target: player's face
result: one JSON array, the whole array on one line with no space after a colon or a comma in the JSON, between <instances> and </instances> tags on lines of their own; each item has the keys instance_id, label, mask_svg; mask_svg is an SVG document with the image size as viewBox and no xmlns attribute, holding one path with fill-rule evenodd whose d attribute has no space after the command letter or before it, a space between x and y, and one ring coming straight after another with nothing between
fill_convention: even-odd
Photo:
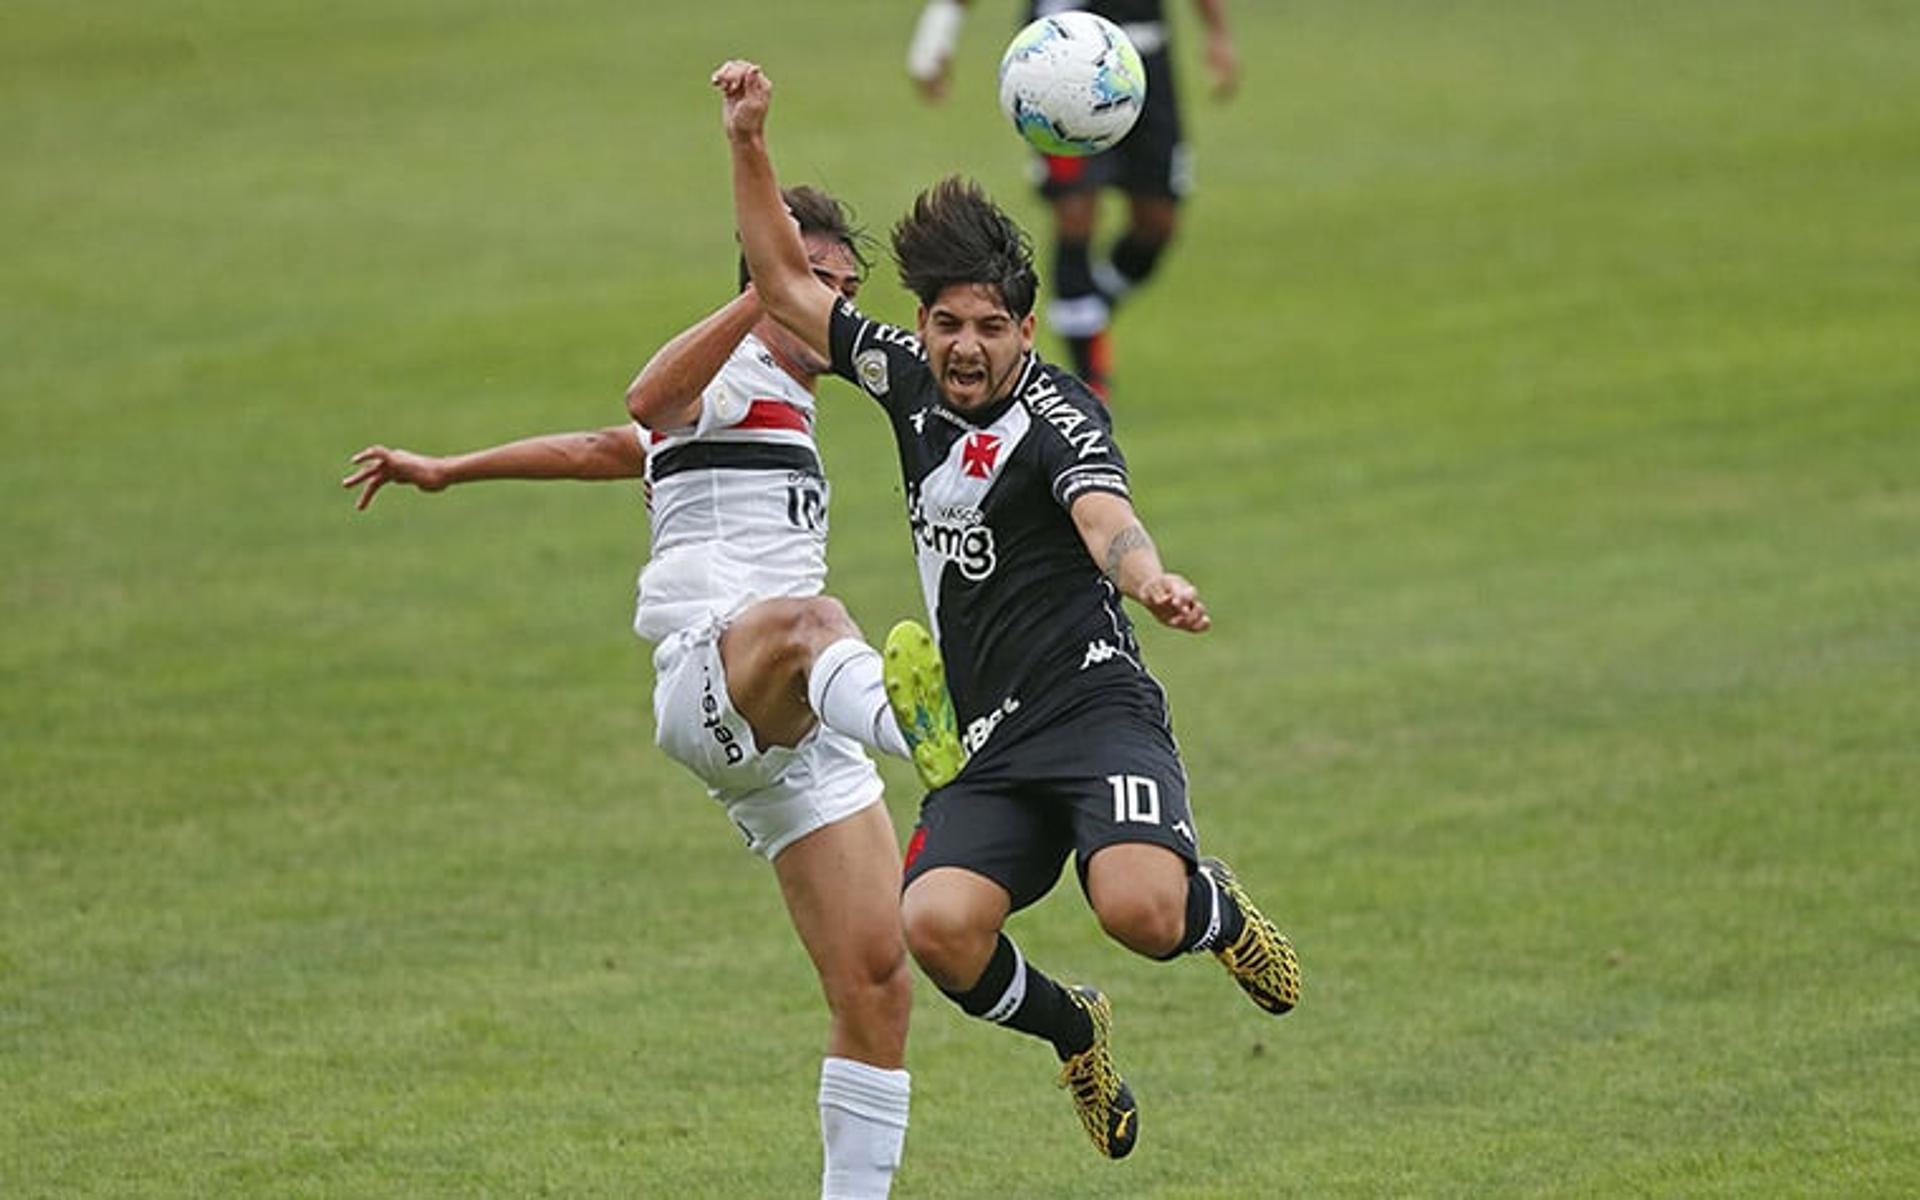
<instances>
[{"instance_id":1,"label":"player's face","mask_svg":"<svg viewBox=\"0 0 1920 1200\"><path fill-rule=\"evenodd\" d=\"M1004 397L1012 387L1022 360L1033 344L1034 317L1014 318L996 289L982 284L954 284L943 290L931 306L920 308L918 332L938 387L949 404L961 412L982 407Z\"/></svg>"},{"instance_id":2,"label":"player's face","mask_svg":"<svg viewBox=\"0 0 1920 1200\"><path fill-rule=\"evenodd\" d=\"M809 234L803 238L814 275L828 286L849 300L857 296L861 283L860 267L851 250L841 242L823 235Z\"/></svg>"},{"instance_id":3,"label":"player's face","mask_svg":"<svg viewBox=\"0 0 1920 1200\"><path fill-rule=\"evenodd\" d=\"M850 300L856 297L861 283L860 266L848 246L828 237L809 234L803 238L814 275L830 288ZM774 322L764 322L771 327L762 333L773 345L773 349L806 374L817 376L828 372L831 364L814 351L804 340Z\"/></svg>"}]
</instances>

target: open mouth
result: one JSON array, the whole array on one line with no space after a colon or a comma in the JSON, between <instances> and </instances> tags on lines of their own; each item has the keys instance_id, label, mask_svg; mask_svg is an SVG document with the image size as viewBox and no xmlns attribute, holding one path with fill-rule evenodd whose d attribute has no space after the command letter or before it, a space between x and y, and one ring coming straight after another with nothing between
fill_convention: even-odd
<instances>
[{"instance_id":1,"label":"open mouth","mask_svg":"<svg viewBox=\"0 0 1920 1200\"><path fill-rule=\"evenodd\" d=\"M985 385L987 378L987 372L984 365L949 365L946 376L950 390L967 390Z\"/></svg>"}]
</instances>

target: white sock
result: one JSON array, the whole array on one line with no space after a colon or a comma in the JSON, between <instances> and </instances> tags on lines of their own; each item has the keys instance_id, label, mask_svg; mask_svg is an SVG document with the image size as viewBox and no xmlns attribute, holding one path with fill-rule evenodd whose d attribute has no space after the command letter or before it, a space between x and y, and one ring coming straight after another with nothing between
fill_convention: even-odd
<instances>
[{"instance_id":1,"label":"white sock","mask_svg":"<svg viewBox=\"0 0 1920 1200\"><path fill-rule=\"evenodd\" d=\"M882 1069L850 1059L829 1056L823 1060L819 1093L824 1161L821 1200L884 1200L889 1194L892 1177L899 1164L908 1121L910 1074L902 1069Z\"/></svg>"},{"instance_id":2,"label":"white sock","mask_svg":"<svg viewBox=\"0 0 1920 1200\"><path fill-rule=\"evenodd\" d=\"M1117 301L1132 290L1133 283L1114 266L1109 258L1101 258L1089 263L1096 289L1112 301Z\"/></svg>"},{"instance_id":3,"label":"white sock","mask_svg":"<svg viewBox=\"0 0 1920 1200\"><path fill-rule=\"evenodd\" d=\"M902 758L911 758L911 752L887 701L882 673L881 653L857 638L845 638L826 647L816 655L807 683L809 705L823 724L874 749Z\"/></svg>"}]
</instances>

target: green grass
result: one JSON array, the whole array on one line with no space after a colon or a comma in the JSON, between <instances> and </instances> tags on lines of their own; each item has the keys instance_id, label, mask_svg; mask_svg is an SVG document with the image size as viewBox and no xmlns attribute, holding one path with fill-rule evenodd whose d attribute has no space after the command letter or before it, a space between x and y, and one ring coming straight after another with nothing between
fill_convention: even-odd
<instances>
[{"instance_id":1,"label":"green grass","mask_svg":"<svg viewBox=\"0 0 1920 1200\"><path fill-rule=\"evenodd\" d=\"M965 1020L922 983L912 1042L915 1116L896 1196L1909 1195L1920 1190L1920 844L1920 15L1896 2L1348 3L1233 6L1248 78L1235 105L1191 105L1201 185L1165 274L1120 322L1118 419L1143 510L1171 564L1201 584L1218 622L1206 639L1144 635L1173 699L1205 836L1284 917L1307 966L1307 1003L1283 1023L1260 1016L1205 961L1158 967L1105 942L1070 884L1013 925L1032 958L1114 996L1119 1053L1144 1106L1141 1150L1118 1166L1088 1151L1039 1045ZM724 156L705 72L729 53L760 56L780 85L772 131L783 175L836 188L881 231L925 181L961 168L1042 229L988 86L1012 4L974 14L953 104L919 108L898 73L912 6L556 3L14 3L0 26L0 1140L0 1194L11 1196L803 1196L814 1186L821 1005L767 872L650 739L648 655L626 631L644 516L633 488L503 485L430 498L390 492L359 518L335 486L349 453L374 440L436 451L617 419L624 383L657 343L730 287ZM835 587L871 632L917 606L885 430L848 388L826 384L822 439L836 480ZM883 268L866 302L896 320L910 312ZM917 793L888 765L895 822L909 826Z\"/></svg>"}]
</instances>

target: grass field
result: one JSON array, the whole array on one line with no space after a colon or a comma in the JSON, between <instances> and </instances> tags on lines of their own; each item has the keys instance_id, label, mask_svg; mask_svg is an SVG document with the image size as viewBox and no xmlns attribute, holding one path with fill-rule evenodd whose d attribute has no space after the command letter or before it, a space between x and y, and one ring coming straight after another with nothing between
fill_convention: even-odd
<instances>
[{"instance_id":1,"label":"grass field","mask_svg":"<svg viewBox=\"0 0 1920 1200\"><path fill-rule=\"evenodd\" d=\"M1116 1166L1086 1147L1041 1045L972 1023L919 984L913 1124L897 1197L1913 1196L1920 1188L1920 9L1894 0L1695 0L1689 3L1346 0L1232 6L1248 78L1234 105L1191 104L1200 181L1183 244L1120 326L1117 419L1141 506L1172 566L1200 583L1217 621L1207 638L1144 635L1173 700L1205 835L1282 914L1307 967L1306 1004L1282 1023L1257 1014L1207 961L1156 967L1104 941L1070 884L1013 924L1033 959L1113 995L1119 1055L1143 1104L1141 1150ZM759 57L780 85L771 134L784 177L830 185L882 231L918 187L951 169L975 173L1038 231L1017 145L991 112L991 68L1014 5L978 5L949 108L912 104L899 67L913 3L705 4L10 0L0 34L0 1196L793 1196L813 1193L822 1009L767 872L651 740L648 655L626 629L645 521L633 487L500 485L433 497L391 492L360 517L336 485L350 453L373 440L435 451L617 420L624 383L657 343L731 287L724 149L705 73L728 54ZM871 632L918 606L884 428L847 387L826 384L823 443L836 483L834 586ZM918 792L889 764L895 823L909 827ZM867 307L911 317L883 267Z\"/></svg>"}]
</instances>

